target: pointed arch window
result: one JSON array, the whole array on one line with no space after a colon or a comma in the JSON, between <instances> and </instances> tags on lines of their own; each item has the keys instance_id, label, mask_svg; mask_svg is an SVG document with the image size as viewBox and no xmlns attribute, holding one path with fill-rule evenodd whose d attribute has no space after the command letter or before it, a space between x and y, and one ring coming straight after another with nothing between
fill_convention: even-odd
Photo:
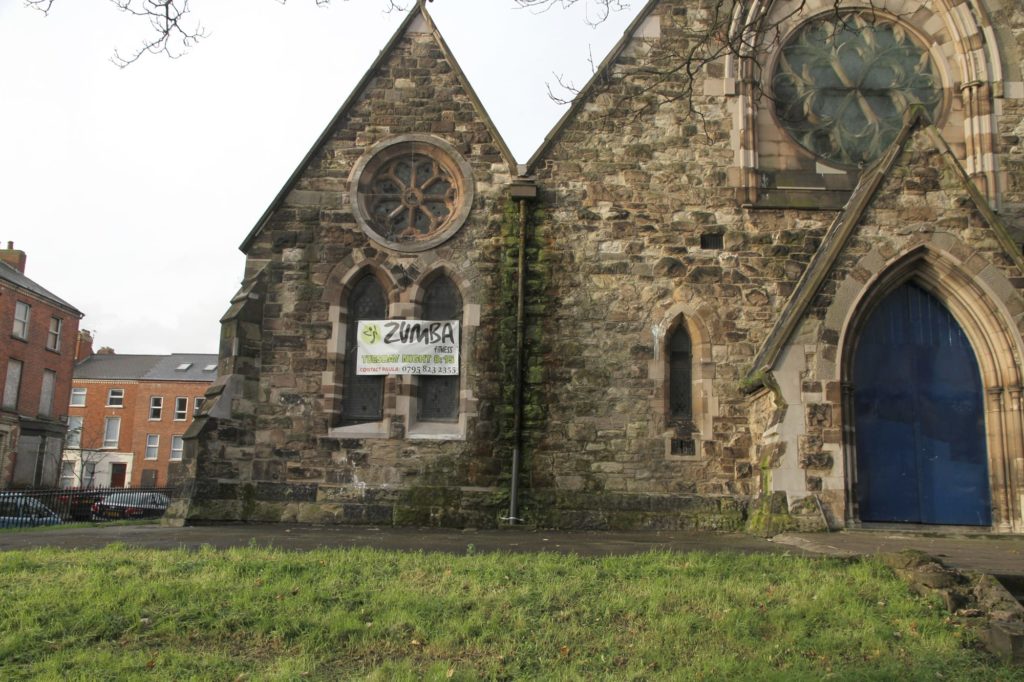
<instances>
[{"instance_id":1,"label":"pointed arch window","mask_svg":"<svg viewBox=\"0 0 1024 682\"><path fill-rule=\"evenodd\" d=\"M344 385L343 389L341 425L349 425L380 421L383 417L384 376L360 376L356 371L357 341L356 337L359 320L383 320L387 313L387 303L384 291L377 279L372 274L366 274L355 283L348 297L347 306L348 313L346 327Z\"/></svg>"},{"instance_id":2,"label":"pointed arch window","mask_svg":"<svg viewBox=\"0 0 1024 682\"><path fill-rule=\"evenodd\" d=\"M418 421L456 422L459 418L460 396L460 376L425 376L420 376L417 389ZM463 312L463 300L458 288L450 278L440 274L425 287L422 313L425 320L456 320L461 321Z\"/></svg>"},{"instance_id":3,"label":"pointed arch window","mask_svg":"<svg viewBox=\"0 0 1024 682\"><path fill-rule=\"evenodd\" d=\"M671 424L678 426L690 426L693 422L693 396L692 345L690 336L684 323L680 321L669 337L667 346L668 350L668 417Z\"/></svg>"}]
</instances>

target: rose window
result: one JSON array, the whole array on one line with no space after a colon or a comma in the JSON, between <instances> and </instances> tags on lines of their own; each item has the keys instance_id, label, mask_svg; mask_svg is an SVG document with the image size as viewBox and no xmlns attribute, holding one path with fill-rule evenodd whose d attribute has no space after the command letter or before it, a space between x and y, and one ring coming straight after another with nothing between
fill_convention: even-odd
<instances>
[{"instance_id":1,"label":"rose window","mask_svg":"<svg viewBox=\"0 0 1024 682\"><path fill-rule=\"evenodd\" d=\"M379 169L372 180L366 200L374 230L387 239L398 242L419 239L434 232L450 218L458 201L458 190L449 172L435 160L422 154L411 153L390 161Z\"/></svg>"},{"instance_id":2,"label":"rose window","mask_svg":"<svg viewBox=\"0 0 1024 682\"><path fill-rule=\"evenodd\" d=\"M469 214L473 193L470 167L449 144L437 139L420 135L408 135L377 145L358 162L353 173L353 202L356 218L367 235L387 247L402 251L421 251L434 247L452 236Z\"/></svg>"},{"instance_id":3,"label":"rose window","mask_svg":"<svg viewBox=\"0 0 1024 682\"><path fill-rule=\"evenodd\" d=\"M776 114L783 128L804 148L825 159L839 164L860 165L874 161L893 143L903 124L903 115L914 104L922 104L935 121L943 101L941 78L927 50L916 42L908 30L893 20L864 12L835 13L830 12L798 29L782 48L772 81L772 91Z\"/></svg>"}]
</instances>

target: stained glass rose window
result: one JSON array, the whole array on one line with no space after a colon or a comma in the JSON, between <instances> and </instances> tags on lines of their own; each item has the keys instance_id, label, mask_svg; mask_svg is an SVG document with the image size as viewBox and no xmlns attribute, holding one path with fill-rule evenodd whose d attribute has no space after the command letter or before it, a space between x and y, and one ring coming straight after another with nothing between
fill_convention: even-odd
<instances>
[{"instance_id":1,"label":"stained glass rose window","mask_svg":"<svg viewBox=\"0 0 1024 682\"><path fill-rule=\"evenodd\" d=\"M841 164L860 165L876 160L894 140L902 126L904 112L914 103L924 105L934 120L938 116L943 100L940 75L927 51L906 28L893 20L867 12L829 12L805 24L794 32L783 47L772 77L772 92L776 114L782 126L800 145L824 159Z\"/></svg>"},{"instance_id":2,"label":"stained glass rose window","mask_svg":"<svg viewBox=\"0 0 1024 682\"><path fill-rule=\"evenodd\" d=\"M407 135L377 145L360 160L355 167L352 191L356 218L365 232L379 243L399 251L422 251L436 246L454 234L467 217L472 200L473 191L469 166L450 145L440 140L420 135Z\"/></svg>"}]
</instances>

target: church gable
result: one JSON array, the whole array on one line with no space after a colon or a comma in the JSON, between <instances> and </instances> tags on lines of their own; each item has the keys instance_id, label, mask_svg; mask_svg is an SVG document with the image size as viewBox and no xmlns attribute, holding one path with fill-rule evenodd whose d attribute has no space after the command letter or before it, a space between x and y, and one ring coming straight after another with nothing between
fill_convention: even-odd
<instances>
[{"instance_id":1,"label":"church gable","mask_svg":"<svg viewBox=\"0 0 1024 682\"><path fill-rule=\"evenodd\" d=\"M490 185L495 173L507 178L515 167L514 159L425 10L418 7L412 11L326 128L243 243L241 249L257 259L262 256L250 253L259 236L269 224L281 225L300 212L316 207L332 212L327 222L338 223L351 208L351 173L361 157L374 146L403 135L420 135L449 145L470 164L475 179Z\"/></svg>"}]
</instances>

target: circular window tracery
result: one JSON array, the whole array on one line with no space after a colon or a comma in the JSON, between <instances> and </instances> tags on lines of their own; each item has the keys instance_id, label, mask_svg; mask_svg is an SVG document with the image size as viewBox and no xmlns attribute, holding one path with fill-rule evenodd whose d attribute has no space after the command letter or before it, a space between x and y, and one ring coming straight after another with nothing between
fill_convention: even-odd
<instances>
[{"instance_id":1,"label":"circular window tracery","mask_svg":"<svg viewBox=\"0 0 1024 682\"><path fill-rule=\"evenodd\" d=\"M399 251L420 251L435 247L452 236L461 226L470 211L473 193L470 168L454 148L441 140L421 135L407 135L376 145L358 162L353 172L352 197L356 218L364 232L379 243Z\"/></svg>"},{"instance_id":2,"label":"circular window tracery","mask_svg":"<svg viewBox=\"0 0 1024 682\"><path fill-rule=\"evenodd\" d=\"M860 165L876 160L895 139L902 126L904 113L914 104L923 104L934 121L938 117L943 101L941 77L927 50L917 42L907 29L894 20L868 12L829 12L803 25L794 32L782 48L772 79L772 90L777 118L782 126L802 147L827 160L844 165Z\"/></svg>"}]
</instances>

